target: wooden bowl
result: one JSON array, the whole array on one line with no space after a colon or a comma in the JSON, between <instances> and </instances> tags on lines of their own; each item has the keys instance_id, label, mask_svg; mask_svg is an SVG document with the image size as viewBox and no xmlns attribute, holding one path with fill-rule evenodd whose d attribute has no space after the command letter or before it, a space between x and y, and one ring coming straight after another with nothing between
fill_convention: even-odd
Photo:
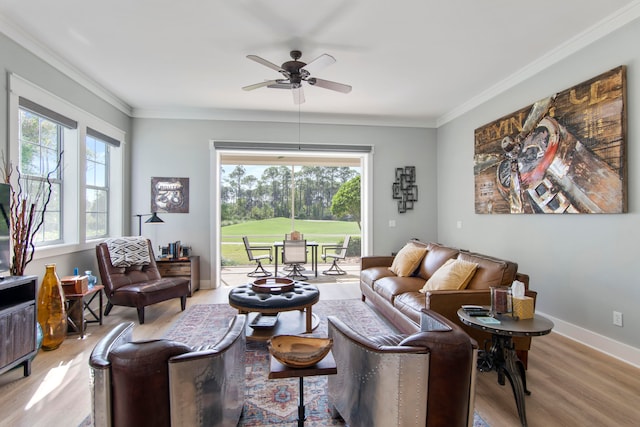
<instances>
[{"instance_id":1,"label":"wooden bowl","mask_svg":"<svg viewBox=\"0 0 640 427\"><path fill-rule=\"evenodd\" d=\"M289 335L279 335L271 338L268 343L268 347L271 354L281 363L289 367L296 368L306 368L314 365L324 358L329 352L334 341L330 338L312 337Z\"/></svg>"}]
</instances>

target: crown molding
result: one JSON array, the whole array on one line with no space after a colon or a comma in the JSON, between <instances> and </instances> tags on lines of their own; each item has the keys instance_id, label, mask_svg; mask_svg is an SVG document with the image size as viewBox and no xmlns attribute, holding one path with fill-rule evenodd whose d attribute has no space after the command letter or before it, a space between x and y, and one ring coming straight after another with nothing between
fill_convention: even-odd
<instances>
[{"instance_id":1,"label":"crown molding","mask_svg":"<svg viewBox=\"0 0 640 427\"><path fill-rule=\"evenodd\" d=\"M133 118L158 119L212 120L239 121L274 122L295 123L299 122L298 112L286 111L238 110L231 110L206 108L156 109L134 108L132 114ZM379 126L425 128L434 128L436 124L435 120L428 120L418 117L385 117L369 115L304 113L302 118L304 123L319 124L365 126Z\"/></svg>"},{"instance_id":2,"label":"crown molding","mask_svg":"<svg viewBox=\"0 0 640 427\"><path fill-rule=\"evenodd\" d=\"M474 97L437 119L435 127L439 127L457 118L541 72L598 40L640 17L640 0L637 0L618 10L569 40L514 73L510 76Z\"/></svg>"},{"instance_id":3,"label":"crown molding","mask_svg":"<svg viewBox=\"0 0 640 427\"><path fill-rule=\"evenodd\" d=\"M103 100L116 108L128 116L132 116L132 108L122 100L91 78L85 73L68 62L49 48L38 41L29 34L9 20L2 14L0 14L0 31L9 38L74 81L81 85Z\"/></svg>"}]
</instances>

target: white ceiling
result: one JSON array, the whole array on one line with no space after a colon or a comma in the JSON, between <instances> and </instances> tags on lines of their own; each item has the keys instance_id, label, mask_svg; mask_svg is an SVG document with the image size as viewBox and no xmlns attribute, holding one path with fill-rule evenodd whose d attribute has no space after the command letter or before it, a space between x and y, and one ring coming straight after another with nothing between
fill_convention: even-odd
<instances>
[{"instance_id":1,"label":"white ceiling","mask_svg":"<svg viewBox=\"0 0 640 427\"><path fill-rule=\"evenodd\" d=\"M640 15L639 0L404 0L400 1L378 0L113 0L100 2L83 0L0 0L0 30L100 95L136 117L217 118L221 119L297 121L299 112L303 121L428 127L444 123L484 99L503 90ZM289 50L300 49L305 63L326 52L338 61L316 73L316 77L353 85L353 92L344 94L316 87L305 86L306 103L297 109L288 90L263 88L248 92L240 87L281 76L277 72L245 58L252 53L279 65L289 59Z\"/></svg>"}]
</instances>

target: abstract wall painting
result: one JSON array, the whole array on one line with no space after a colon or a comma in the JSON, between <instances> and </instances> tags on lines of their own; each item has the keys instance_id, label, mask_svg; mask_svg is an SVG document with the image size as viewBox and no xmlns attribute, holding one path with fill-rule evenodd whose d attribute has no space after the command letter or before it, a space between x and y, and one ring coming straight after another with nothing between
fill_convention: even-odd
<instances>
[{"instance_id":1,"label":"abstract wall painting","mask_svg":"<svg viewBox=\"0 0 640 427\"><path fill-rule=\"evenodd\" d=\"M406 166L403 168L395 168L395 180L392 185L392 198L399 201L397 203L399 213L403 213L414 208L414 204L418 199L418 187L416 183L416 170L415 166Z\"/></svg>"},{"instance_id":2,"label":"abstract wall painting","mask_svg":"<svg viewBox=\"0 0 640 427\"><path fill-rule=\"evenodd\" d=\"M481 127L475 130L474 170L475 182L475 212L479 214L540 213L627 213L626 110L626 66L620 66L566 90L557 93Z\"/></svg>"}]
</instances>

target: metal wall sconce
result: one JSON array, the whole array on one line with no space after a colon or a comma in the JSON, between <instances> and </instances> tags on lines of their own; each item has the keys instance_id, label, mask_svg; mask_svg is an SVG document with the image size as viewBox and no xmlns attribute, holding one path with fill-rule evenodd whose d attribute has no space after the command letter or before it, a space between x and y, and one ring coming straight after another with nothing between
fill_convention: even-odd
<instances>
[{"instance_id":1,"label":"metal wall sconce","mask_svg":"<svg viewBox=\"0 0 640 427\"><path fill-rule=\"evenodd\" d=\"M416 173L415 166L407 166L403 168L395 168L395 181L392 186L392 196L394 200L398 200L398 212L403 213L413 208L413 204L418 200L418 188L416 184Z\"/></svg>"},{"instance_id":2,"label":"metal wall sconce","mask_svg":"<svg viewBox=\"0 0 640 427\"><path fill-rule=\"evenodd\" d=\"M156 212L154 212L150 214L138 214L134 215L134 216L138 217L139 229L139 236L141 236L142 221L142 217L150 216L151 217L144 222L147 223L165 223L162 219L158 217Z\"/></svg>"}]
</instances>

